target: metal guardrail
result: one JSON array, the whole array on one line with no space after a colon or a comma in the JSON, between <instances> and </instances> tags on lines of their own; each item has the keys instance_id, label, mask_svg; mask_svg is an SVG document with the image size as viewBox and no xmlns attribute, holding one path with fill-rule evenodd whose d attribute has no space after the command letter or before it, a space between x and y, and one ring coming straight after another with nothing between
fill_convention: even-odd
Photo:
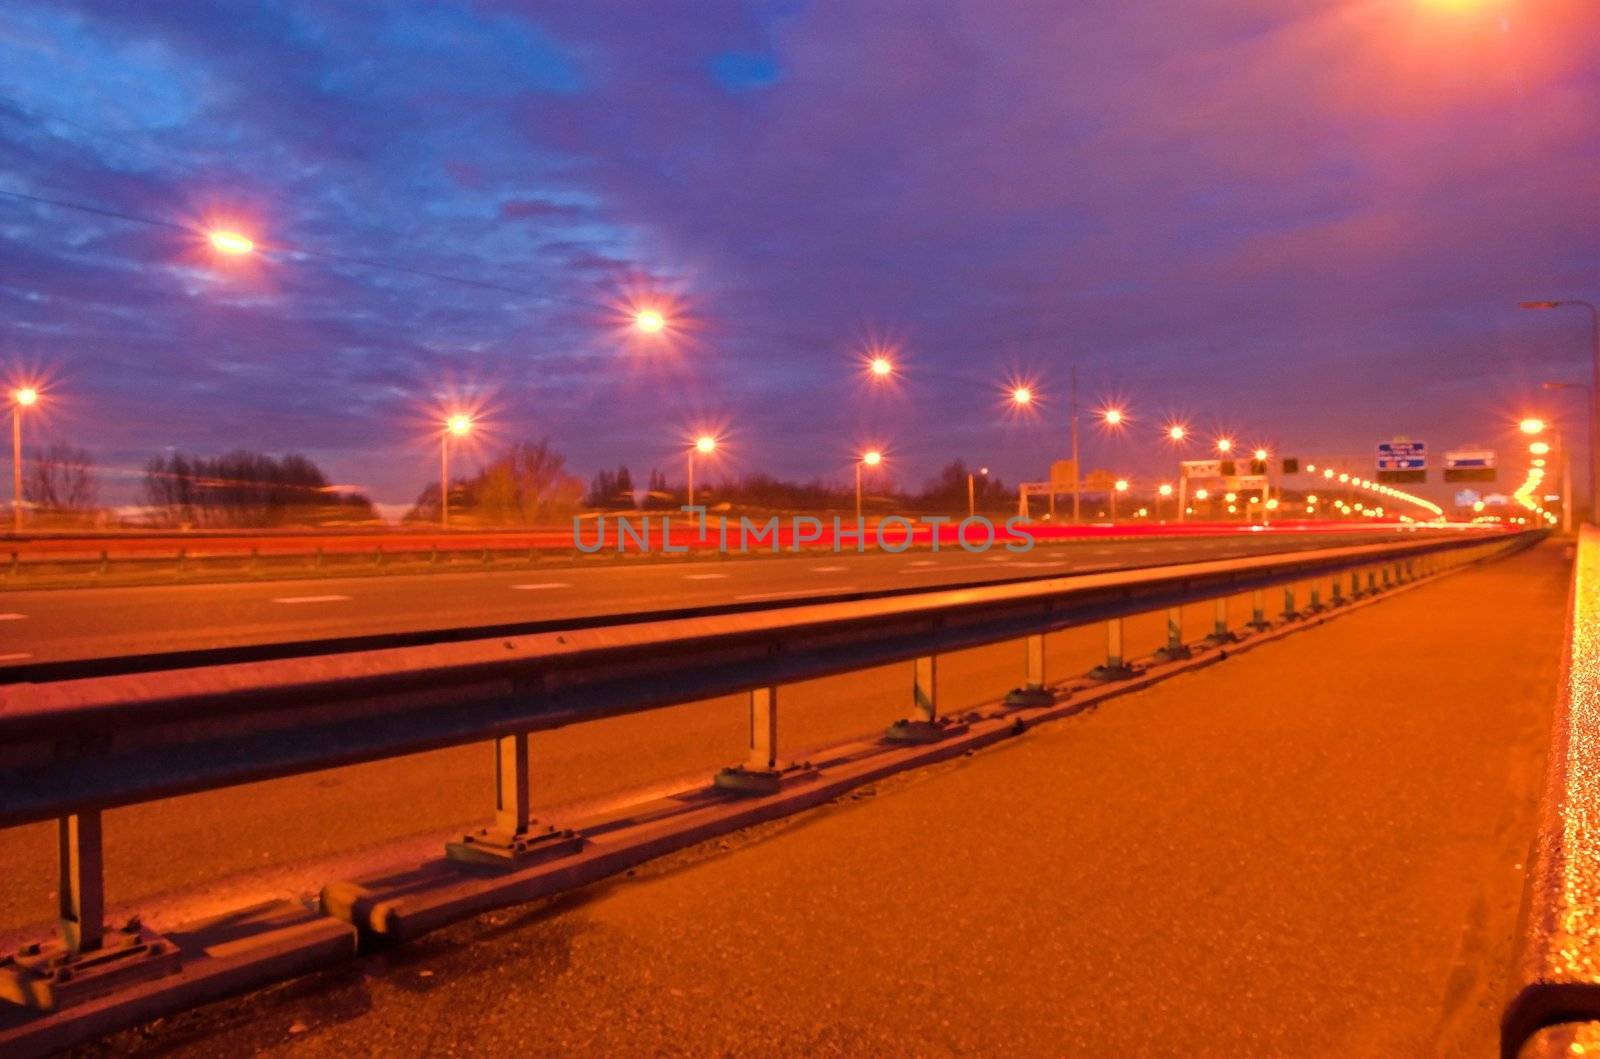
<instances>
[{"instance_id":1,"label":"metal guardrail","mask_svg":"<svg viewBox=\"0 0 1600 1059\"><path fill-rule=\"evenodd\" d=\"M1579 1024L1600 1020L1600 529L1586 525L1579 533L1568 604L1566 640L1538 827L1523 905L1519 956L1511 995L1502 1020L1502 1055L1528 1059L1584 1053L1568 1049L1575 1039L1594 1041L1593 1029L1579 1033ZM1556 1031L1567 1023L1572 1032Z\"/></svg>"},{"instance_id":2,"label":"metal guardrail","mask_svg":"<svg viewBox=\"0 0 1600 1059\"><path fill-rule=\"evenodd\" d=\"M452 857L502 866L572 849L583 837L538 825L529 811L528 735L563 725L741 692L749 692L750 757L718 779L734 790L770 790L777 783L776 688L795 681L914 660L910 716L891 725L886 738L900 742L935 742L965 729L939 709L935 676L940 653L1011 640L1026 640L1024 681L1006 700L1016 707L1054 702L1046 677L1044 637L1055 630L1104 621L1107 657L1092 675L1110 682L1135 675L1123 655L1122 623L1128 615L1166 609L1169 634L1161 658L1187 658L1179 607L1210 601L1216 606L1212 645L1230 642L1226 599L1253 592L1252 627L1268 628L1267 589L1283 589L1283 618L1321 610L1475 559L1526 547L1543 533L1421 535L1399 542L1035 580L747 611L308 657L0 686L0 827L58 820L61 940L0 962L0 995L44 1007L69 1001L73 988L110 990L122 978L161 971L171 947L139 930L108 932L104 927L100 814L112 807L467 743L494 741L498 776L495 824L450 846ZM1305 611L1296 605L1297 585L1310 585Z\"/></svg>"}]
</instances>

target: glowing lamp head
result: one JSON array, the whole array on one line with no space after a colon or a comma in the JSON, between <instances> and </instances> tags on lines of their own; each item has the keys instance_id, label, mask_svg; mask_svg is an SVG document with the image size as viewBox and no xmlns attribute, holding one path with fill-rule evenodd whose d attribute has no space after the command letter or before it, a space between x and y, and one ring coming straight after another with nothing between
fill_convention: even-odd
<instances>
[{"instance_id":1,"label":"glowing lamp head","mask_svg":"<svg viewBox=\"0 0 1600 1059\"><path fill-rule=\"evenodd\" d=\"M1529 452L1538 456L1543 456L1547 454L1551 451L1551 447L1548 442L1541 441L1537 441L1529 444Z\"/></svg>"},{"instance_id":2,"label":"glowing lamp head","mask_svg":"<svg viewBox=\"0 0 1600 1059\"><path fill-rule=\"evenodd\" d=\"M232 256L242 256L250 253L256 248L253 240L239 232L219 229L207 233L208 240L214 249L220 253Z\"/></svg>"},{"instance_id":3,"label":"glowing lamp head","mask_svg":"<svg viewBox=\"0 0 1600 1059\"><path fill-rule=\"evenodd\" d=\"M1107 408L1102 414L1103 421L1110 426L1118 426L1123 423L1125 416L1122 410L1115 408Z\"/></svg>"},{"instance_id":4,"label":"glowing lamp head","mask_svg":"<svg viewBox=\"0 0 1600 1059\"><path fill-rule=\"evenodd\" d=\"M16 405L24 407L32 406L38 402L39 394L34 387L22 387L12 391L12 399Z\"/></svg>"},{"instance_id":5,"label":"glowing lamp head","mask_svg":"<svg viewBox=\"0 0 1600 1059\"><path fill-rule=\"evenodd\" d=\"M1130 484L1126 479L1117 479L1114 484L1114 488L1119 492L1124 492L1128 491Z\"/></svg>"},{"instance_id":6,"label":"glowing lamp head","mask_svg":"<svg viewBox=\"0 0 1600 1059\"><path fill-rule=\"evenodd\" d=\"M873 377L882 379L890 376L893 372L893 364L887 357L879 355L872 358L869 362L869 370Z\"/></svg>"},{"instance_id":7,"label":"glowing lamp head","mask_svg":"<svg viewBox=\"0 0 1600 1059\"><path fill-rule=\"evenodd\" d=\"M1266 449L1262 448L1257 448L1253 454L1254 459L1258 461L1264 461L1268 459L1268 453Z\"/></svg>"},{"instance_id":8,"label":"glowing lamp head","mask_svg":"<svg viewBox=\"0 0 1600 1059\"><path fill-rule=\"evenodd\" d=\"M1209 490L1202 488L1196 490L1194 495L1196 500L1205 501L1209 496Z\"/></svg>"},{"instance_id":9,"label":"glowing lamp head","mask_svg":"<svg viewBox=\"0 0 1600 1059\"><path fill-rule=\"evenodd\" d=\"M1168 428L1167 433L1169 440L1176 442L1184 440L1187 434L1186 428L1181 425L1173 425Z\"/></svg>"},{"instance_id":10,"label":"glowing lamp head","mask_svg":"<svg viewBox=\"0 0 1600 1059\"><path fill-rule=\"evenodd\" d=\"M634 318L634 324L637 330L646 334L658 334L666 328L666 319L660 311L653 309L643 309L636 312Z\"/></svg>"},{"instance_id":11,"label":"glowing lamp head","mask_svg":"<svg viewBox=\"0 0 1600 1059\"><path fill-rule=\"evenodd\" d=\"M1033 395L1030 388L1024 386L1020 386L1013 389L1011 395L1011 399L1014 404L1018 406L1027 406L1031 404L1033 399Z\"/></svg>"},{"instance_id":12,"label":"glowing lamp head","mask_svg":"<svg viewBox=\"0 0 1600 1059\"><path fill-rule=\"evenodd\" d=\"M869 450L861 455L861 462L868 466L876 466L882 463L883 455L879 450Z\"/></svg>"},{"instance_id":13,"label":"glowing lamp head","mask_svg":"<svg viewBox=\"0 0 1600 1059\"><path fill-rule=\"evenodd\" d=\"M1336 473L1330 467L1322 472L1325 479L1332 479Z\"/></svg>"},{"instance_id":14,"label":"glowing lamp head","mask_svg":"<svg viewBox=\"0 0 1600 1059\"><path fill-rule=\"evenodd\" d=\"M448 417L445 424L447 432L451 435L457 437L463 437L470 433L473 425L473 420L468 414L458 413Z\"/></svg>"},{"instance_id":15,"label":"glowing lamp head","mask_svg":"<svg viewBox=\"0 0 1600 1059\"><path fill-rule=\"evenodd\" d=\"M1170 484L1164 483L1158 487L1158 492L1160 496L1165 497L1171 496L1173 492L1173 488Z\"/></svg>"},{"instance_id":16,"label":"glowing lamp head","mask_svg":"<svg viewBox=\"0 0 1600 1059\"><path fill-rule=\"evenodd\" d=\"M1218 451L1222 453L1227 453L1231 451L1233 443L1229 438L1220 438L1217 442L1216 446Z\"/></svg>"},{"instance_id":17,"label":"glowing lamp head","mask_svg":"<svg viewBox=\"0 0 1600 1059\"><path fill-rule=\"evenodd\" d=\"M716 448L716 439L709 435L702 435L695 440L694 446L696 451L701 454L710 454L714 452Z\"/></svg>"},{"instance_id":18,"label":"glowing lamp head","mask_svg":"<svg viewBox=\"0 0 1600 1059\"><path fill-rule=\"evenodd\" d=\"M1519 424L1519 428L1524 434L1535 435L1542 433L1545 428L1545 423L1541 418L1531 417L1522 420Z\"/></svg>"},{"instance_id":19,"label":"glowing lamp head","mask_svg":"<svg viewBox=\"0 0 1600 1059\"><path fill-rule=\"evenodd\" d=\"M1339 481L1342 483L1346 483L1350 481L1350 477L1347 473L1343 473L1339 475Z\"/></svg>"}]
</instances>

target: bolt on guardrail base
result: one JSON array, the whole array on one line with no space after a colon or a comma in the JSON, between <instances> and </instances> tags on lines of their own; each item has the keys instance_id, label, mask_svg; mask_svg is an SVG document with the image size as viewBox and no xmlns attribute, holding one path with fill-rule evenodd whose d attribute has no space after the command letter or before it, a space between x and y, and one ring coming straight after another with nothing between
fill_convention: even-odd
<instances>
[{"instance_id":1,"label":"bolt on guardrail base","mask_svg":"<svg viewBox=\"0 0 1600 1059\"><path fill-rule=\"evenodd\" d=\"M1026 684L1008 691L1002 703L1009 708L1035 708L1053 705L1057 700L1056 694L1049 689L1037 684Z\"/></svg>"},{"instance_id":2,"label":"bolt on guardrail base","mask_svg":"<svg viewBox=\"0 0 1600 1059\"><path fill-rule=\"evenodd\" d=\"M735 765L724 768L715 775L713 782L717 789L734 794L754 796L774 794L787 785L817 778L818 771L808 763L791 765L785 768L758 768L745 765Z\"/></svg>"},{"instance_id":3,"label":"bolt on guardrail base","mask_svg":"<svg viewBox=\"0 0 1600 1059\"><path fill-rule=\"evenodd\" d=\"M447 856L454 860L472 863L520 867L576 852L583 848L586 840L575 831L547 825L540 831L531 827L526 831L514 834L483 828L465 835L460 840L446 844Z\"/></svg>"},{"instance_id":4,"label":"bolt on guardrail base","mask_svg":"<svg viewBox=\"0 0 1600 1059\"><path fill-rule=\"evenodd\" d=\"M142 929L135 920L121 930L106 930L98 948L73 953L62 940L34 943L0 959L0 999L41 1011L53 1011L99 997L130 985L180 972L180 951L165 938Z\"/></svg>"},{"instance_id":5,"label":"bolt on guardrail base","mask_svg":"<svg viewBox=\"0 0 1600 1059\"><path fill-rule=\"evenodd\" d=\"M885 738L888 742L903 743L929 743L966 733L970 727L968 723L950 718L925 719L920 717L897 720L886 729Z\"/></svg>"}]
</instances>

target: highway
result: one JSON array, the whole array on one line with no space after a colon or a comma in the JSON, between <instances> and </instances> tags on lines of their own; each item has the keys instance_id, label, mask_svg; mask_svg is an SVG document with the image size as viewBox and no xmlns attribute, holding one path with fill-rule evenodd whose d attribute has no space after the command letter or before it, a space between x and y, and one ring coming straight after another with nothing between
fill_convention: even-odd
<instances>
[{"instance_id":1,"label":"highway","mask_svg":"<svg viewBox=\"0 0 1600 1059\"><path fill-rule=\"evenodd\" d=\"M296 983L172 1017L104 1041L95 1055L683 1055L1480 1056L1494 1054L1558 665L1569 564L1554 543L1439 581L1013 739L976 756L903 774L801 817L734 834L553 902L492 912ZM349 775L321 806L288 781L253 788L276 811L279 832L307 838L428 790L424 777L389 770L386 789ZM193 843L255 848L255 810L220 817L187 799L161 809L170 828L161 849L183 859ZM604 769L659 769L671 758L645 754L645 732L585 724ZM826 690L853 694L857 721L893 703L881 674L856 674ZM685 743L710 731L687 711L621 720ZM970 651L951 688L1003 657ZM114 815L111 836L144 829L130 809ZM128 848L112 852L121 872L138 869ZM414 824L434 809L424 796L411 803Z\"/></svg>"},{"instance_id":2,"label":"highway","mask_svg":"<svg viewBox=\"0 0 1600 1059\"><path fill-rule=\"evenodd\" d=\"M814 595L865 594L1254 555L1307 548L1375 543L1382 535L1367 532L1268 532L1199 537L1087 540L1038 547L1021 555L998 549L979 555L960 550L808 554L757 558L605 558L577 564L532 564L467 572L195 584L0 591L0 681L72 677L71 667L35 671L45 664L153 653L492 626L574 621L645 611L720 605L773 606Z\"/></svg>"}]
</instances>

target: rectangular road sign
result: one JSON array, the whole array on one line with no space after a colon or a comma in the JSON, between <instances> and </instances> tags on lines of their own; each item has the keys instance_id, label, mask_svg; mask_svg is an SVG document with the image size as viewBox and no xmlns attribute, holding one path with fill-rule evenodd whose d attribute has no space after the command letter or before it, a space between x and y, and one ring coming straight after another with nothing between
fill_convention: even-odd
<instances>
[{"instance_id":1,"label":"rectangular road sign","mask_svg":"<svg viewBox=\"0 0 1600 1059\"><path fill-rule=\"evenodd\" d=\"M1376 468L1380 473L1386 471L1425 471L1427 466L1426 443L1419 441L1402 441L1378 442Z\"/></svg>"},{"instance_id":2,"label":"rectangular road sign","mask_svg":"<svg viewBox=\"0 0 1600 1059\"><path fill-rule=\"evenodd\" d=\"M1496 453L1491 450L1458 450L1446 452L1444 460L1444 480L1450 482L1479 481L1496 481Z\"/></svg>"}]
</instances>

